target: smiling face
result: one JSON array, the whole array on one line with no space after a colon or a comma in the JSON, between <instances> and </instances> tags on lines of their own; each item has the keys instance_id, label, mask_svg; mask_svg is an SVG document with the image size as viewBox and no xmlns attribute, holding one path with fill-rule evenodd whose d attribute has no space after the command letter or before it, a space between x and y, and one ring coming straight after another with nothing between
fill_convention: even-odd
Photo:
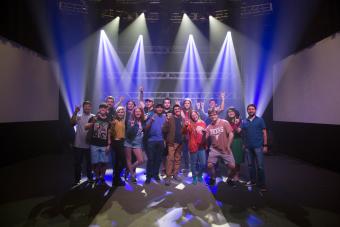
<instances>
[{"instance_id":1,"label":"smiling face","mask_svg":"<svg viewBox=\"0 0 340 227\"><path fill-rule=\"evenodd\" d=\"M106 107L103 107L99 108L99 114L103 116L107 115L108 111L108 108Z\"/></svg>"},{"instance_id":2,"label":"smiling face","mask_svg":"<svg viewBox=\"0 0 340 227\"><path fill-rule=\"evenodd\" d=\"M197 122L199 118L198 114L196 113L198 112L193 111L191 114L191 119L195 122Z\"/></svg>"},{"instance_id":3,"label":"smiling face","mask_svg":"<svg viewBox=\"0 0 340 227\"><path fill-rule=\"evenodd\" d=\"M131 111L131 109L132 111L135 106L133 101L128 101L127 104L127 109Z\"/></svg>"},{"instance_id":4,"label":"smiling face","mask_svg":"<svg viewBox=\"0 0 340 227\"><path fill-rule=\"evenodd\" d=\"M184 101L183 105L186 110L190 109L191 105L191 102L189 100L185 100L187 101Z\"/></svg>"},{"instance_id":5,"label":"smiling face","mask_svg":"<svg viewBox=\"0 0 340 227\"><path fill-rule=\"evenodd\" d=\"M149 110L151 107L153 107L154 102L150 100L146 100L145 105Z\"/></svg>"},{"instance_id":6,"label":"smiling face","mask_svg":"<svg viewBox=\"0 0 340 227\"><path fill-rule=\"evenodd\" d=\"M118 119L123 119L125 114L125 110L122 108L118 110L116 114L117 114Z\"/></svg>"},{"instance_id":7,"label":"smiling face","mask_svg":"<svg viewBox=\"0 0 340 227\"><path fill-rule=\"evenodd\" d=\"M158 106L156 109L156 113L160 115L161 114L163 113L163 107L162 106Z\"/></svg>"},{"instance_id":8,"label":"smiling face","mask_svg":"<svg viewBox=\"0 0 340 227\"><path fill-rule=\"evenodd\" d=\"M212 122L212 123L216 123L217 119L218 121L218 116L216 111L211 112L213 113L209 113L209 117Z\"/></svg>"},{"instance_id":9,"label":"smiling face","mask_svg":"<svg viewBox=\"0 0 340 227\"><path fill-rule=\"evenodd\" d=\"M107 106L108 104L108 108L112 108L114 105L114 99L110 98L107 98L106 101Z\"/></svg>"},{"instance_id":10,"label":"smiling face","mask_svg":"<svg viewBox=\"0 0 340 227\"><path fill-rule=\"evenodd\" d=\"M84 104L83 107L83 113L88 114L90 114L92 110L92 105L90 104Z\"/></svg>"},{"instance_id":11,"label":"smiling face","mask_svg":"<svg viewBox=\"0 0 340 227\"><path fill-rule=\"evenodd\" d=\"M209 103L209 108L215 108L217 105L215 100L210 100Z\"/></svg>"},{"instance_id":12,"label":"smiling face","mask_svg":"<svg viewBox=\"0 0 340 227\"><path fill-rule=\"evenodd\" d=\"M228 117L230 118L234 118L236 115L236 113L232 110L228 110Z\"/></svg>"},{"instance_id":13,"label":"smiling face","mask_svg":"<svg viewBox=\"0 0 340 227\"><path fill-rule=\"evenodd\" d=\"M181 108L179 106L175 106L177 107L174 107L174 110L173 108L175 116L179 117L180 115L181 117Z\"/></svg>"},{"instance_id":14,"label":"smiling face","mask_svg":"<svg viewBox=\"0 0 340 227\"><path fill-rule=\"evenodd\" d=\"M248 106L247 111L247 112L249 116L250 117L251 117L255 116L256 112L256 108L253 106Z\"/></svg>"},{"instance_id":15,"label":"smiling face","mask_svg":"<svg viewBox=\"0 0 340 227\"><path fill-rule=\"evenodd\" d=\"M135 119L140 119L142 114L142 112L140 108L136 108L134 114Z\"/></svg>"},{"instance_id":16,"label":"smiling face","mask_svg":"<svg viewBox=\"0 0 340 227\"><path fill-rule=\"evenodd\" d=\"M165 109L170 109L171 103L171 101L167 99L166 98L163 102L163 105Z\"/></svg>"}]
</instances>

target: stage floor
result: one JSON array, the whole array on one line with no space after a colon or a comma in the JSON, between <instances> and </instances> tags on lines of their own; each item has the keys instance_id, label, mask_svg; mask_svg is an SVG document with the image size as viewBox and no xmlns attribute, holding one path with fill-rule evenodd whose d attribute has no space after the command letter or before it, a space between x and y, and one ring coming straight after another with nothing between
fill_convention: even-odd
<instances>
[{"instance_id":1,"label":"stage floor","mask_svg":"<svg viewBox=\"0 0 340 227\"><path fill-rule=\"evenodd\" d=\"M255 188L249 188L238 184L236 188L226 185L221 177L215 187L209 187L201 183L192 186L190 178L182 176L182 183L174 183L170 186L153 182L149 185L143 185L145 177L143 169L138 169L138 184L128 183L125 187L111 188L111 177L109 171L106 180L106 184L94 187L86 182L72 188L71 184L73 176L72 157L71 153L57 155L47 155L38 157L1 168L0 175L2 180L0 206L0 220L1 226L125 226L273 226L340 226L340 174L316 167L300 161L281 155L266 156L266 173L269 191L263 194ZM242 165L242 176L246 177L246 167Z\"/></svg>"}]
</instances>

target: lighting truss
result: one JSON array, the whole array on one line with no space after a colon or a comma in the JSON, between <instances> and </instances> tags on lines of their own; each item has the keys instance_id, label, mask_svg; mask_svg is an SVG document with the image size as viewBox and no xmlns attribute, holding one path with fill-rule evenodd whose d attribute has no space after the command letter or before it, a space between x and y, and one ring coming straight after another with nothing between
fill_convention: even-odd
<instances>
[{"instance_id":1,"label":"lighting truss","mask_svg":"<svg viewBox=\"0 0 340 227\"><path fill-rule=\"evenodd\" d=\"M211 75L211 73L194 73L176 72L146 72L144 76L140 77L140 79L147 79L166 80L195 80L200 77L206 77L206 76L210 77ZM225 78L231 78L231 75L224 74L223 77L225 77L224 80L228 80ZM217 78L213 79L215 80L220 80L223 78L219 77ZM194 75L195 76L190 76L190 75Z\"/></svg>"},{"instance_id":2,"label":"lighting truss","mask_svg":"<svg viewBox=\"0 0 340 227\"><path fill-rule=\"evenodd\" d=\"M184 3L197 4L215 4L216 2L216 0L183 0Z\"/></svg>"},{"instance_id":3,"label":"lighting truss","mask_svg":"<svg viewBox=\"0 0 340 227\"><path fill-rule=\"evenodd\" d=\"M85 1L79 1L73 2L65 0L63 1L59 1L59 10L70 13L84 14L88 14L88 6Z\"/></svg>"},{"instance_id":4,"label":"lighting truss","mask_svg":"<svg viewBox=\"0 0 340 227\"><path fill-rule=\"evenodd\" d=\"M271 2L266 2L268 3L257 4L251 5L247 5L241 6L240 11L240 15L243 16L252 16L265 15L270 13L273 11L273 7Z\"/></svg>"},{"instance_id":5,"label":"lighting truss","mask_svg":"<svg viewBox=\"0 0 340 227\"><path fill-rule=\"evenodd\" d=\"M190 98L193 101L203 101L208 102L212 97L216 97L215 99L219 101L220 101L220 92L184 92L172 92L148 92L144 91L143 95L145 96L143 97L149 97L159 101L163 100L165 98L169 98L173 100L182 100L186 98ZM236 96L235 94L227 93L226 91L225 95L225 99L228 100L233 100L233 101L237 100L241 101L241 98ZM124 93L124 95L129 96L127 97L138 99L139 95L139 92L126 92L128 93ZM115 96L122 96L122 92L114 92L110 95Z\"/></svg>"},{"instance_id":6,"label":"lighting truss","mask_svg":"<svg viewBox=\"0 0 340 227\"><path fill-rule=\"evenodd\" d=\"M184 12L172 12L170 15L170 20L172 23L179 24L181 23L183 15Z\"/></svg>"},{"instance_id":7,"label":"lighting truss","mask_svg":"<svg viewBox=\"0 0 340 227\"><path fill-rule=\"evenodd\" d=\"M227 9L223 9L225 10L216 10L215 12L215 16L214 16L217 20L222 21L223 21L227 18L229 17L229 10Z\"/></svg>"}]
</instances>

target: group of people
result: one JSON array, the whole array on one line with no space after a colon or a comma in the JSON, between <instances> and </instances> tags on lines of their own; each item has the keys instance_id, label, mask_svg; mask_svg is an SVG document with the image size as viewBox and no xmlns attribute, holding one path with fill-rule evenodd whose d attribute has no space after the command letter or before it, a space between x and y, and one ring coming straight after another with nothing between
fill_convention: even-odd
<instances>
[{"instance_id":1,"label":"group of people","mask_svg":"<svg viewBox=\"0 0 340 227\"><path fill-rule=\"evenodd\" d=\"M224 93L221 93L221 105L217 106L217 100L210 98L208 112L204 112L204 102L197 102L195 109L190 99L184 99L181 106L178 100L171 108L171 100L166 98L160 103L155 104L152 98L143 99L143 91L141 87L138 106L133 100L128 100L125 106L122 106L122 96L115 106L113 96L108 96L104 103L100 104L97 114L92 114L92 104L88 101L84 101L82 106L83 112L79 114L81 108L77 106L71 118L71 124L76 126L76 134L74 144L75 170L75 184L79 183L81 178L81 165L84 157L86 161L87 180L99 183L103 183L111 152L113 171L113 186L120 186L126 185L123 176L136 184L136 168L144 163L143 152L145 151L147 159L146 164L146 177L145 184L150 184L152 179L160 182L160 172L166 175L164 181L165 185L171 185L172 181L181 181L179 174L182 158L184 163L184 171L191 171L193 185L203 181L203 172L207 169L209 176L208 185L214 185L216 177L215 170L217 162L220 158L228 168L227 184L233 185L239 180L240 167L246 153L250 179L246 184L251 185L257 185L262 191L266 191L263 156L267 151L267 134L264 120L256 115L256 107L253 103L247 106L248 117L242 121L238 110L232 107L227 110L226 118L219 117L224 110Z\"/></svg>"}]
</instances>

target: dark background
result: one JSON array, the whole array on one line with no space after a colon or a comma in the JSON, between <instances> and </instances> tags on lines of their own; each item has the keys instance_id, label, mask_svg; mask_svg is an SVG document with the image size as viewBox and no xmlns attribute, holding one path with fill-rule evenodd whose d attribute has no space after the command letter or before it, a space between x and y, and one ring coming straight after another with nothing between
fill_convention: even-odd
<instances>
[{"instance_id":1,"label":"dark background","mask_svg":"<svg viewBox=\"0 0 340 227\"><path fill-rule=\"evenodd\" d=\"M107 5L107 1L89 1L89 11L86 15L61 12L58 8L58 0L44 1L14 0L12 1L4 1L0 10L2 15L1 36L6 39L14 41L47 57L51 57L46 47L42 33L42 24L36 19L52 21L52 29L57 35L61 30L67 38L67 42L63 43L64 50L70 48L105 24L112 19L100 18L100 10ZM311 15L297 39L297 45L281 52L279 58L283 58L291 54L308 47L314 43L340 30L340 4L337 0L315 1L303 0L299 1L287 0L283 1L273 0L273 13L254 18L240 18L238 13L240 4L245 1L230 0L211 6L211 9L224 8L230 9L230 16L225 23L250 38L258 42L265 50L271 48L266 39L256 39L259 32L268 34L264 37L271 37L276 30L275 23L273 23L279 14L287 15L287 23L298 23L299 17L291 17L291 11L301 12L301 16L308 11ZM263 116L268 126L270 133L272 153L283 153L335 171L340 172L340 157L338 145L338 138L340 134L340 126L331 125L278 122L273 121L272 112L272 102L270 102ZM0 166L6 165L43 154L68 152L74 135L73 129L69 124L69 117L61 97L59 97L59 120L46 122L5 123L0 125L1 137L1 157ZM171 45L178 28L177 24L167 24L167 17L166 10L178 7L175 1L168 1L168 5L162 5L161 11L163 20L149 26L151 35L158 31L162 31L157 39L152 39L153 43L161 45ZM206 21L197 25L206 36L208 32ZM18 104L18 111L26 111L20 108L20 102L29 102L29 97L24 97L20 100L12 100ZM138 11L141 6L123 6L129 9ZM120 29L122 30L130 23L123 21ZM76 33L70 33L75 28L79 28ZM261 29L255 29L259 23L261 24ZM189 11L188 6L183 6Z\"/></svg>"}]
</instances>

